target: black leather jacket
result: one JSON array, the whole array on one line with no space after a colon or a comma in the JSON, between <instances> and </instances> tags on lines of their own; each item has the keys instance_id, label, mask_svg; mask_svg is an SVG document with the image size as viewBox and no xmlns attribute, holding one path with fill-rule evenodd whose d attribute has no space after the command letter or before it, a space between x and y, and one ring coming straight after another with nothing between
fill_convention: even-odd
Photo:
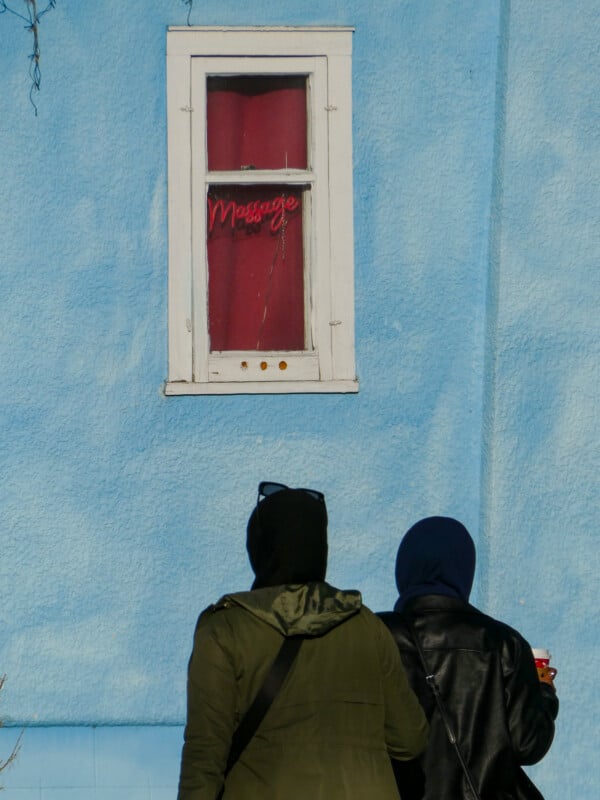
<instances>
[{"instance_id":1,"label":"black leather jacket","mask_svg":"<svg viewBox=\"0 0 600 800\"><path fill-rule=\"evenodd\" d=\"M425 680L425 674L406 619L410 616L422 647L429 672L434 674L461 750L482 800L543 800L542 796L521 768L539 761L548 751L554 735L554 723L558 710L558 700L551 686L540 684L529 645L517 631L485 615L463 601L445 596L432 595L414 598L402 613L388 612L379 615L394 635L413 688L425 710L431 726L429 744L423 762L426 781L425 800L473 800L454 748L450 743L433 695Z\"/></svg>"}]
</instances>

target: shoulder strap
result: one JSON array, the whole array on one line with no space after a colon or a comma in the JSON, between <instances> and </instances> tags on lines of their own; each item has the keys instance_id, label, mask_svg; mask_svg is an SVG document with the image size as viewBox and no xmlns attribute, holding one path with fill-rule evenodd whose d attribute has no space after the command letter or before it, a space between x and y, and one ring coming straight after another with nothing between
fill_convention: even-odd
<instances>
[{"instance_id":1,"label":"shoulder strap","mask_svg":"<svg viewBox=\"0 0 600 800\"><path fill-rule=\"evenodd\" d=\"M305 637L301 636L285 637L281 647L261 687L234 734L226 767L224 773L224 778L227 776L254 735L260 724L266 715L293 663ZM222 789L218 798L222 797L224 789Z\"/></svg>"},{"instance_id":2,"label":"shoulder strap","mask_svg":"<svg viewBox=\"0 0 600 800\"><path fill-rule=\"evenodd\" d=\"M412 619L407 617L407 623L419 655L420 660L425 674L425 679L433 694L449 740L454 749L461 767L463 771L471 792L475 800L482 800L476 788L471 774L459 746L458 741L452 727L448 713L442 698L434 674L429 671L421 644L413 623Z\"/></svg>"}]
</instances>

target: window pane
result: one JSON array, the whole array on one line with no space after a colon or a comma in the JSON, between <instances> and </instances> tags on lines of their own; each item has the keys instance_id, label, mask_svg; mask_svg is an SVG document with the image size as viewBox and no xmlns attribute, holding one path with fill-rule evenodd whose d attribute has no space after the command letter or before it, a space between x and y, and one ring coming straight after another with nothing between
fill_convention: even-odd
<instances>
[{"instance_id":1,"label":"window pane","mask_svg":"<svg viewBox=\"0 0 600 800\"><path fill-rule=\"evenodd\" d=\"M307 127L306 76L253 76L207 77L207 130L208 170L275 169L291 168L307 169Z\"/></svg>"},{"instance_id":2,"label":"window pane","mask_svg":"<svg viewBox=\"0 0 600 800\"><path fill-rule=\"evenodd\" d=\"M304 267L302 220L303 188L278 185L256 186L213 186L209 187L207 203L208 306L210 351L247 350L256 351L279 350L305 350Z\"/></svg>"}]
</instances>

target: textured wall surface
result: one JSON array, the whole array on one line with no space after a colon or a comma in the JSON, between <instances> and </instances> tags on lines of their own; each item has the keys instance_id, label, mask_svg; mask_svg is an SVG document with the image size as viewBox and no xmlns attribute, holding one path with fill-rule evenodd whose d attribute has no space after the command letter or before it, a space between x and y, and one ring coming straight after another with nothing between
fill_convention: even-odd
<instances>
[{"instance_id":1,"label":"textured wall surface","mask_svg":"<svg viewBox=\"0 0 600 800\"><path fill-rule=\"evenodd\" d=\"M598 547L600 452L600 204L600 10L597 4L580 2L572 4L514 2L502 36L505 50L499 78L505 84L505 103L497 122L502 140L498 155L492 261L494 272L489 304L490 322L485 482L482 491L483 531L489 553L483 605L524 632L532 643L548 642L560 672L561 713L552 754L533 771L549 797L594 797L598 792L600 769L591 744L598 728L590 709L598 707L597 699L581 684L581 661L595 674L600 667Z\"/></svg>"},{"instance_id":2,"label":"textured wall surface","mask_svg":"<svg viewBox=\"0 0 600 800\"><path fill-rule=\"evenodd\" d=\"M193 3L192 24L337 24L354 26L354 148L357 369L362 388L357 396L165 397L167 255L165 73L165 28L186 22L186 4L177 0L100 0L92 5L61 0L40 24L43 79L36 118L28 99L31 35L11 13L0 14L0 182L4 197L0 245L1 472L0 673L8 673L1 709L7 723L47 726L28 730L20 757L4 781L20 798L162 798L173 784L174 736L183 720L186 664L197 612L224 592L249 586L243 534L259 480L266 478L322 489L329 499L331 583L360 589L371 608L389 608L395 597L392 562L400 536L417 518L438 512L459 517L473 532L481 559L473 601L555 653L562 704L555 747L533 773L547 797L592 799L599 776L592 763L592 681L580 682L582 659L598 670L597 554L599 447L599 261L598 190L600 186L598 13L595 1L495 2L314 0L247 5L224 0ZM49 784L36 756L48 745L68 775L69 735L89 754L101 740L103 760L89 762L90 772ZM157 770L142 774L122 741L136 742L136 730ZM125 783L108 785L102 777L112 762ZM13 728L0 738L3 754Z\"/></svg>"}]
</instances>

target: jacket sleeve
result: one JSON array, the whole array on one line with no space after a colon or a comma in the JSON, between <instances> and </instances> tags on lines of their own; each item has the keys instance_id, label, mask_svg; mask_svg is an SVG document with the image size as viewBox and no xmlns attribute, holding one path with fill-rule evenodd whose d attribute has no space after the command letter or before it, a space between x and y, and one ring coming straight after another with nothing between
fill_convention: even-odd
<instances>
[{"instance_id":1,"label":"jacket sleeve","mask_svg":"<svg viewBox=\"0 0 600 800\"><path fill-rule=\"evenodd\" d=\"M391 758L401 761L407 761L420 755L426 749L429 732L429 726L422 708L408 682L407 676L396 645L387 628L378 620L379 647L382 668L385 711L385 733L388 752Z\"/></svg>"},{"instance_id":2,"label":"jacket sleeve","mask_svg":"<svg viewBox=\"0 0 600 800\"><path fill-rule=\"evenodd\" d=\"M515 632L515 637L511 644L513 651L505 662L505 688L509 727L513 748L517 761L522 765L529 765L539 762L550 748L554 735L554 721L558 712L558 699L555 692L550 686L540 683L530 647L520 635Z\"/></svg>"},{"instance_id":3,"label":"jacket sleeve","mask_svg":"<svg viewBox=\"0 0 600 800\"><path fill-rule=\"evenodd\" d=\"M187 718L184 735L179 785L178 800L215 800L222 786L224 772L235 727L235 674L232 662L223 645L223 627L215 623L215 614L221 616L219 611L207 618L201 617L196 628L193 650L189 661L187 685Z\"/></svg>"}]
</instances>

